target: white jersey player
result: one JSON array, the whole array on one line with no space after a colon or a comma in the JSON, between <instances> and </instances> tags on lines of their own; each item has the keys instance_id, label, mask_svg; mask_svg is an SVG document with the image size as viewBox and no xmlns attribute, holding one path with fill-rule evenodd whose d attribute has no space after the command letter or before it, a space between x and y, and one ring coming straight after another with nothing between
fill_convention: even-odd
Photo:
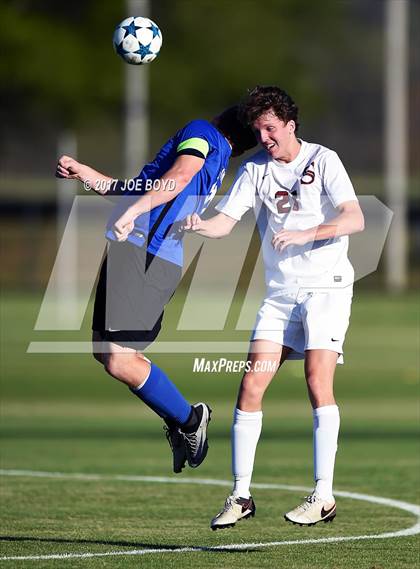
<instances>
[{"instance_id":1,"label":"white jersey player","mask_svg":"<svg viewBox=\"0 0 420 569\"><path fill-rule=\"evenodd\" d=\"M232 431L232 464L234 487L222 510L211 522L211 529L231 527L239 520L255 515L255 504L249 492L255 453L262 426L262 402L264 394L275 373L256 371L273 368L259 363L268 360L275 361L279 368L286 359L304 358L309 397L313 408L315 489L302 504L284 515L287 521L303 525L311 525L320 521L330 521L337 515L332 487L339 426L339 411L334 398L333 382L336 363L342 361L343 344L350 317L354 272L347 256L349 234L364 230L363 216L351 182L337 154L321 145L309 143L297 138L298 109L289 95L277 87L256 87L243 102L242 113L245 121L253 127L263 149L243 163L229 192L218 206L219 214L204 222L196 214L187 218L184 228L208 237L221 237L228 234L247 210L254 209L261 237L267 290L265 298L258 312L251 342L249 359L253 363L241 381Z\"/></svg>"}]
</instances>

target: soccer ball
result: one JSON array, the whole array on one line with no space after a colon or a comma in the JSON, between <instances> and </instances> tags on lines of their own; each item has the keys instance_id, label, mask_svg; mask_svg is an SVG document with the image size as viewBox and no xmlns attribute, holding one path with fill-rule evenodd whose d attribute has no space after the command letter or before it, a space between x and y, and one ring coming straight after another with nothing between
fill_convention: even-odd
<instances>
[{"instance_id":1,"label":"soccer ball","mask_svg":"<svg viewBox=\"0 0 420 569\"><path fill-rule=\"evenodd\" d=\"M142 17L128 17L121 22L116 28L113 37L113 43L115 51L128 63L138 65L149 63L155 59L162 45L162 34L159 28L153 21L148 18Z\"/></svg>"}]
</instances>

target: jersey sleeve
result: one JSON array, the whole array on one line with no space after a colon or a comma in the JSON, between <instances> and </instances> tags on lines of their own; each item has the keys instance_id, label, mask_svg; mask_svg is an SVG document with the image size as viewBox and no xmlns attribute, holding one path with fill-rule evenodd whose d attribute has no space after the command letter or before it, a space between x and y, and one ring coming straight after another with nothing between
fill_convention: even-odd
<instances>
[{"instance_id":1,"label":"jersey sleeve","mask_svg":"<svg viewBox=\"0 0 420 569\"><path fill-rule=\"evenodd\" d=\"M358 201L351 181L339 157L335 152L331 151L325 158L323 174L323 183L324 189L329 197L334 207L338 207L342 203L348 201Z\"/></svg>"},{"instance_id":2,"label":"jersey sleeve","mask_svg":"<svg viewBox=\"0 0 420 569\"><path fill-rule=\"evenodd\" d=\"M209 131L209 124L205 121L198 120L188 123L178 134L176 144L176 156L185 155L193 155L205 159L209 153L211 145Z\"/></svg>"},{"instance_id":3,"label":"jersey sleeve","mask_svg":"<svg viewBox=\"0 0 420 569\"><path fill-rule=\"evenodd\" d=\"M255 206L255 184L253 184L249 173L245 166L241 166L231 187L226 195L222 199L216 207L219 212L223 213L236 220L239 221L246 212Z\"/></svg>"}]
</instances>

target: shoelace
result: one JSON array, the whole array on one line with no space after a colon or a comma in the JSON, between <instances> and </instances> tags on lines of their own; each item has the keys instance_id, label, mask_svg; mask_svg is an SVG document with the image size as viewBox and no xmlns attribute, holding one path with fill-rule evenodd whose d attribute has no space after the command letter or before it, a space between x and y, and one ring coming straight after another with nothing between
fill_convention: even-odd
<instances>
[{"instance_id":1,"label":"shoelace","mask_svg":"<svg viewBox=\"0 0 420 569\"><path fill-rule=\"evenodd\" d=\"M232 496L228 496L228 498L226 499L223 511L225 512L231 508L235 503L235 498L232 494Z\"/></svg>"},{"instance_id":2,"label":"shoelace","mask_svg":"<svg viewBox=\"0 0 420 569\"><path fill-rule=\"evenodd\" d=\"M185 441L192 453L192 454L196 454L196 453L198 449L198 439L196 435L196 433L182 433Z\"/></svg>"},{"instance_id":3,"label":"shoelace","mask_svg":"<svg viewBox=\"0 0 420 569\"><path fill-rule=\"evenodd\" d=\"M301 506L302 510L305 511L309 509L311 505L317 501L317 495L314 493L310 495L305 497L305 501Z\"/></svg>"}]
</instances>

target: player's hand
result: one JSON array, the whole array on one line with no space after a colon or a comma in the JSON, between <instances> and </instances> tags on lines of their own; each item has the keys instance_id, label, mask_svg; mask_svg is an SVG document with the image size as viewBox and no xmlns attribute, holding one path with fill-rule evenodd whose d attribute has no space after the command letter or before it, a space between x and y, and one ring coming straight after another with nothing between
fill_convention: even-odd
<instances>
[{"instance_id":1,"label":"player's hand","mask_svg":"<svg viewBox=\"0 0 420 569\"><path fill-rule=\"evenodd\" d=\"M193 213L193 214L187 216L185 219L181 228L184 231L189 231L193 232L198 231L202 228L202 221L200 217L197 213Z\"/></svg>"},{"instance_id":2,"label":"player's hand","mask_svg":"<svg viewBox=\"0 0 420 569\"><path fill-rule=\"evenodd\" d=\"M281 252L287 247L291 245L304 245L313 240L313 236L310 232L306 230L302 231L291 231L283 229L274 235L271 242L274 248L280 252Z\"/></svg>"},{"instance_id":3,"label":"player's hand","mask_svg":"<svg viewBox=\"0 0 420 569\"><path fill-rule=\"evenodd\" d=\"M119 242L125 241L134 228L134 224L135 218L130 210L127 210L115 223L113 227L114 234Z\"/></svg>"},{"instance_id":4,"label":"player's hand","mask_svg":"<svg viewBox=\"0 0 420 569\"><path fill-rule=\"evenodd\" d=\"M86 167L85 166L69 156L63 155L58 161L55 174L57 178L72 179L77 179L81 180L83 177L83 173Z\"/></svg>"}]
</instances>

